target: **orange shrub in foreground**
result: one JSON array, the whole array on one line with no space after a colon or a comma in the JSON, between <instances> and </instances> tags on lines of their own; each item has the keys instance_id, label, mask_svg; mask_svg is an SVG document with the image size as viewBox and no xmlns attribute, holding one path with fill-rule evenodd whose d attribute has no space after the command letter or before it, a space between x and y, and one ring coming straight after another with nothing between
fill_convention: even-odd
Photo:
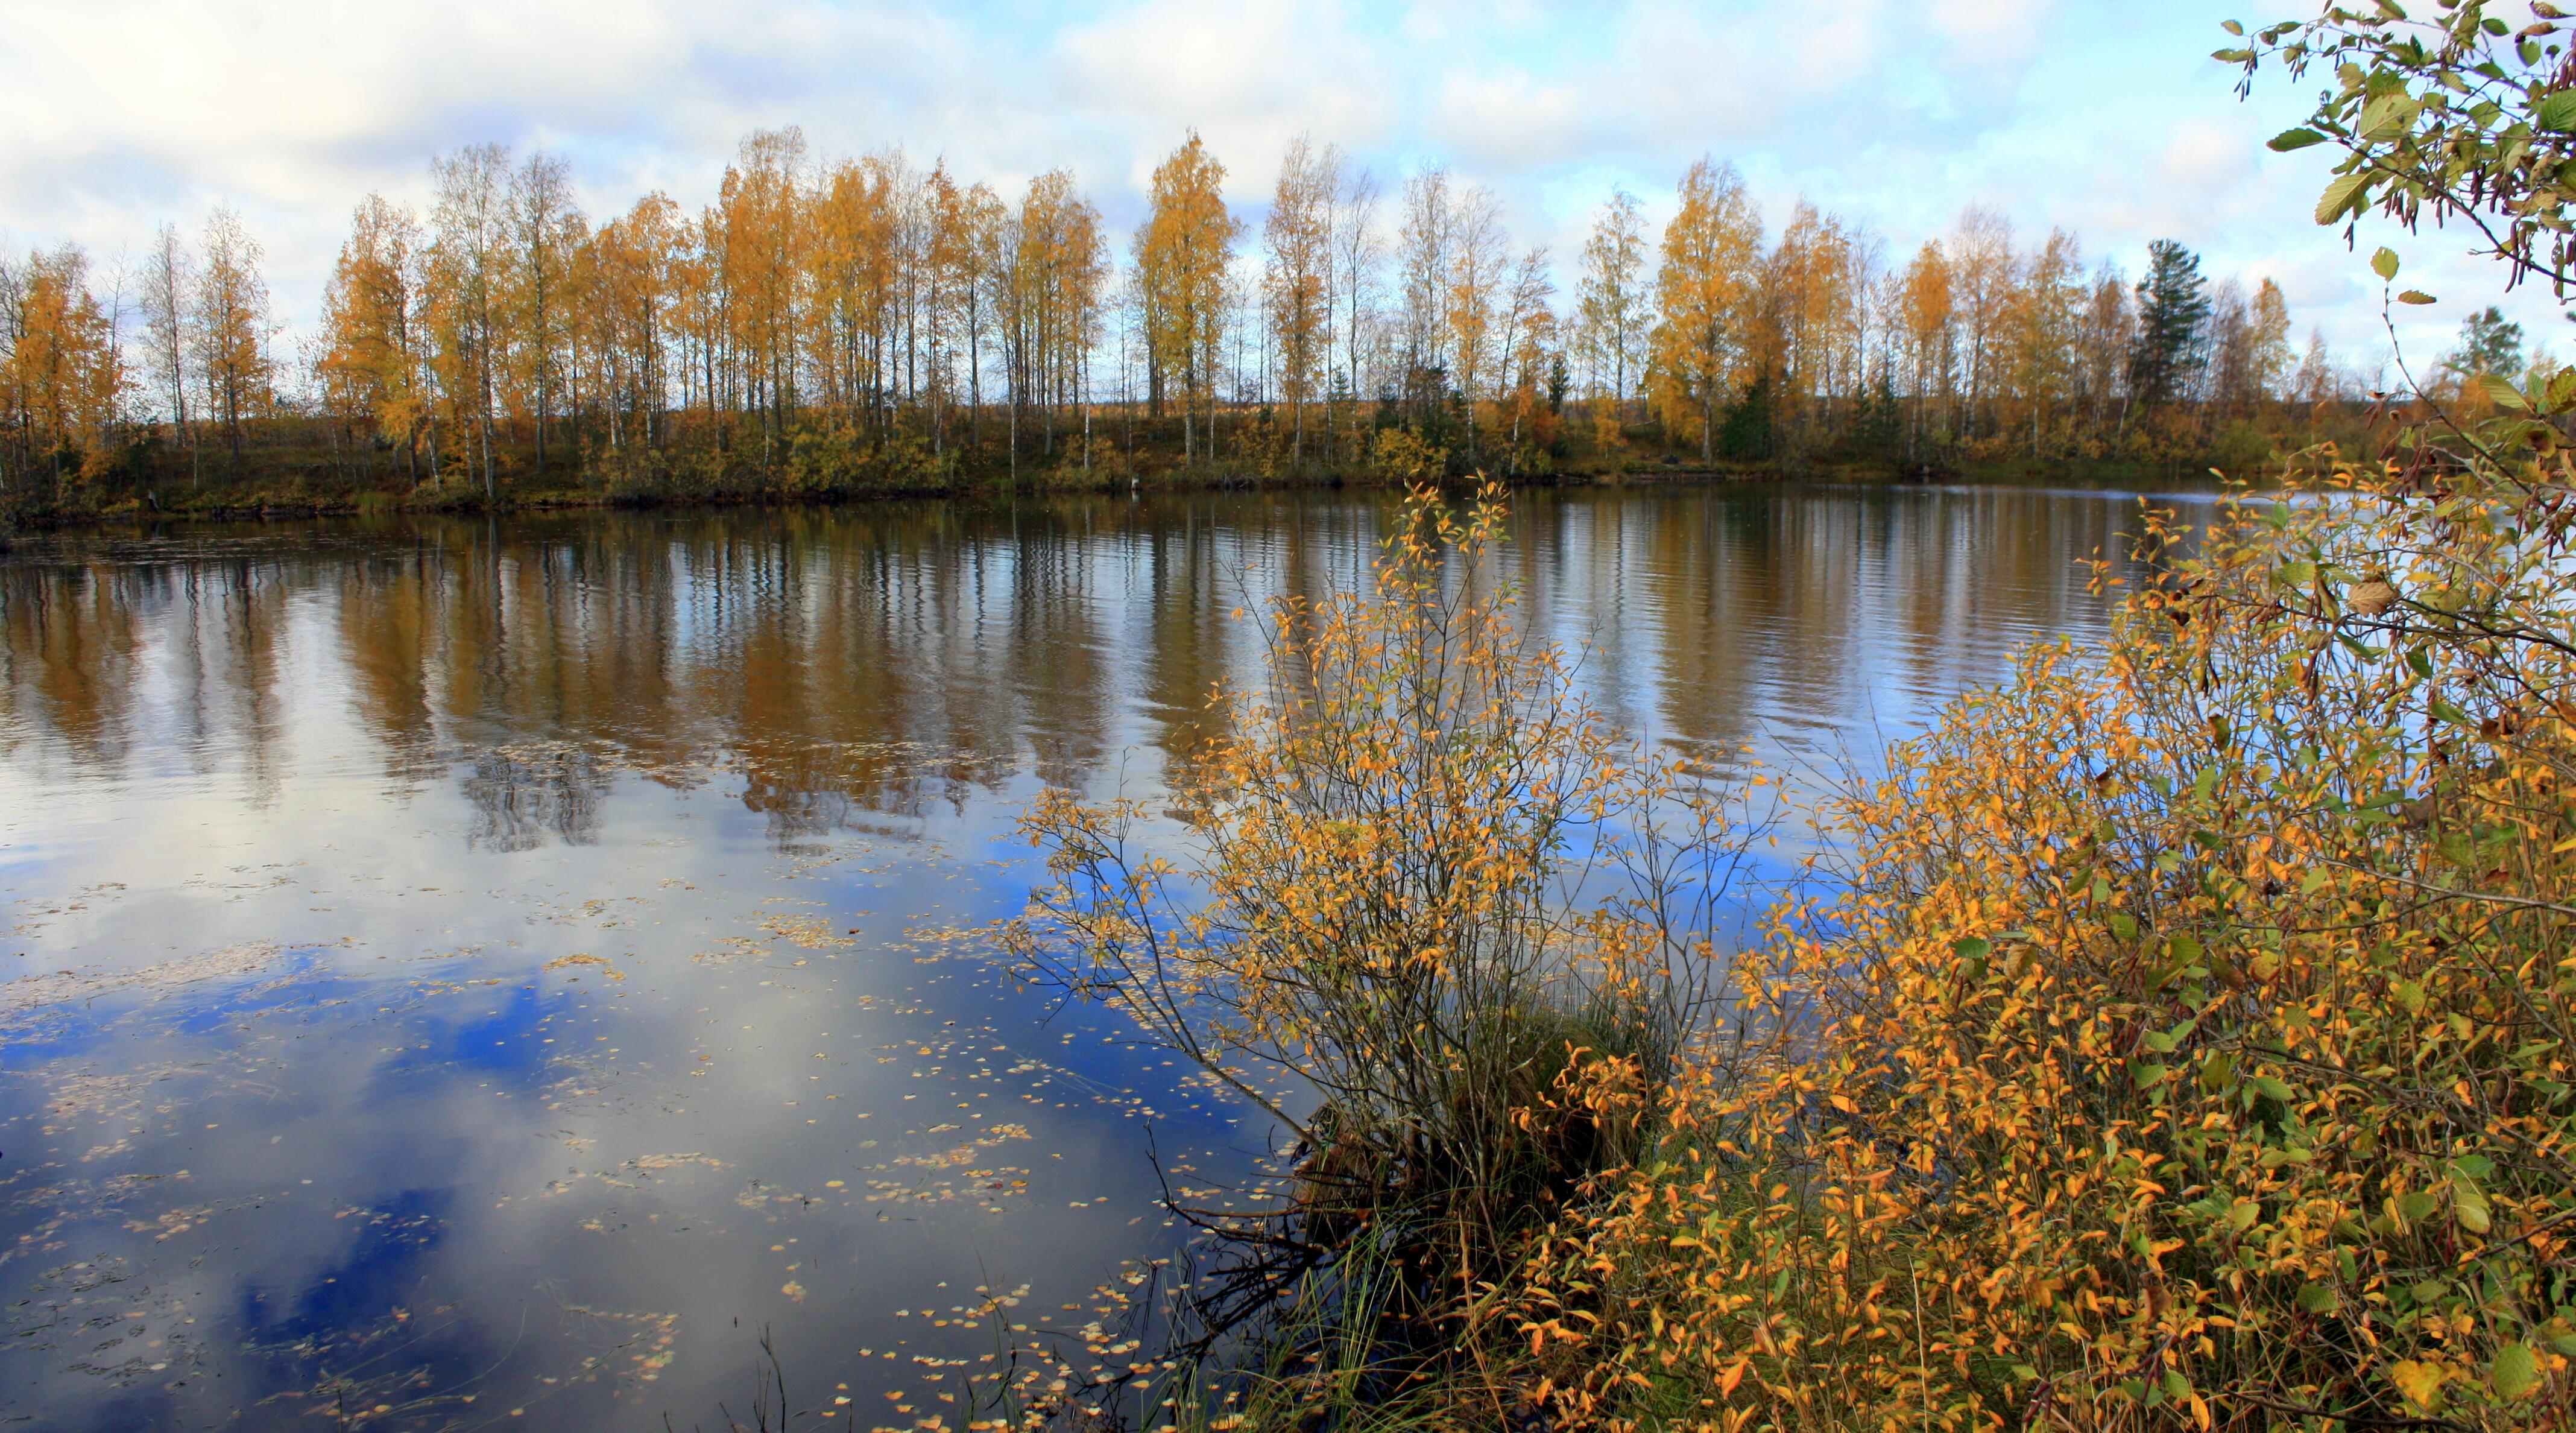
<instances>
[{"instance_id":1,"label":"orange shrub in foreground","mask_svg":"<svg viewBox=\"0 0 2576 1433\"><path fill-rule=\"evenodd\" d=\"M2190 556L2126 599L2102 660L2040 648L2002 689L1963 698L1929 736L1898 748L1885 784L1839 810L1859 862L1845 898L1796 915L1737 975L1765 1045L1731 1055L1731 1078L1682 1079L1668 1095L1671 1137L1591 1222L1560 1229L1538 1264L1520 1325L1551 1403L1609 1426L1720 1428L2563 1428L2576 1424L2576 1246L2576 926L2576 567L2565 542L2576 503L2552 418L2576 400L2571 373L2474 436L2277 500L2233 504ZM2151 542L2180 535L2151 514Z\"/></svg>"}]
</instances>

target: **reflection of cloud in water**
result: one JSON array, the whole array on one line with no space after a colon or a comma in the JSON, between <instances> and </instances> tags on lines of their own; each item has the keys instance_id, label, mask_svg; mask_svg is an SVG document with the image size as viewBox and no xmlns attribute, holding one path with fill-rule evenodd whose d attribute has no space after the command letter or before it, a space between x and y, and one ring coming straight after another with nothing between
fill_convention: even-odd
<instances>
[{"instance_id":1,"label":"reflection of cloud in water","mask_svg":"<svg viewBox=\"0 0 2576 1433\"><path fill-rule=\"evenodd\" d=\"M1143 790L1205 730L1203 695L1259 654L1235 608L1352 579L1380 533L1377 500L1321 495L332 526L41 540L0 561L0 1014L0 1386L45 1427L305 1426L316 1413L385 1428L711 1421L717 1399L744 1400L759 1329L771 1328L802 1404L937 1411L992 1348L974 1287L989 1278L1068 1324L1107 1316L1094 1291L1127 1288L1120 1261L1170 1252L1141 1126L1192 1191L1242 1190L1272 1133L1093 1011L1060 1011L989 961L989 922L1014 911L1033 874L1010 820L1040 778ZM1588 646L1583 679L1621 717L1723 765L1745 744L1770 763L1880 724L1901 729L2030 635L2098 629L2077 563L2129 521L2124 503L2086 495L1700 489L1528 499L1508 563L1545 631Z\"/></svg>"},{"instance_id":2,"label":"reflection of cloud in water","mask_svg":"<svg viewBox=\"0 0 2576 1433\"><path fill-rule=\"evenodd\" d=\"M133 969L106 971L63 970L0 982L0 1019L22 1017L42 1007L90 1001L103 996L139 994L158 998L200 981L243 978L262 971L277 960L285 948L269 942L248 942Z\"/></svg>"}]
</instances>

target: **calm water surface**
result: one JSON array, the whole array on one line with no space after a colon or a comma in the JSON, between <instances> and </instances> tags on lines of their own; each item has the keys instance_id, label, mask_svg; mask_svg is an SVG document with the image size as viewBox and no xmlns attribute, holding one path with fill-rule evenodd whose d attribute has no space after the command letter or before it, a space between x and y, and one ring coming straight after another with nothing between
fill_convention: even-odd
<instances>
[{"instance_id":1,"label":"calm water surface","mask_svg":"<svg viewBox=\"0 0 2576 1433\"><path fill-rule=\"evenodd\" d=\"M1237 1179L1274 1136L1094 1015L1010 982L982 929L1017 909L1035 873L1011 822L1041 782L1148 793L1220 675L1244 675L1256 635L1233 613L1272 592L1319 591L1363 572L1386 512L1376 496L1321 495L212 528L43 539L0 558L0 1421L56 1428L662 1428L746 1418L765 1329L797 1410L956 1428L991 1327L956 1316L989 1289L1019 1296L1008 1319L1069 1330L1174 1244L1150 1150L1185 1188ZM2078 563L2137 525L2135 496L2090 492L1726 488L1526 498L1510 554L1537 622L1577 644L1596 699L1654 739L1778 769L1872 753L2036 637L2097 635L2105 616Z\"/></svg>"}]
</instances>

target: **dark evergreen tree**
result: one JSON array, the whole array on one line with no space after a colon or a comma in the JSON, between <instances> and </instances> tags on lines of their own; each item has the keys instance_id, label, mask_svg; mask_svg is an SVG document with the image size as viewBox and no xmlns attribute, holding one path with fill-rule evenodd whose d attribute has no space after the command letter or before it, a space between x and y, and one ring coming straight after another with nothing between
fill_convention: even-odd
<instances>
[{"instance_id":1,"label":"dark evergreen tree","mask_svg":"<svg viewBox=\"0 0 2576 1433\"><path fill-rule=\"evenodd\" d=\"M2492 374L2520 380L2524 367L2522 326L2506 320L2498 307L2490 306L2480 313L2473 314L2463 323L2458 349L2445 360L2446 366L2463 377Z\"/></svg>"},{"instance_id":2,"label":"dark evergreen tree","mask_svg":"<svg viewBox=\"0 0 2576 1433\"><path fill-rule=\"evenodd\" d=\"M2211 305L2197 256L2174 240L2158 240L2150 244L2148 272L2136 287L2139 304L2138 334L2130 365L2131 392L2142 407L2155 408L2190 396L2192 382L2203 364L2203 340Z\"/></svg>"},{"instance_id":3,"label":"dark evergreen tree","mask_svg":"<svg viewBox=\"0 0 2576 1433\"><path fill-rule=\"evenodd\" d=\"M1719 455L1736 461L1759 461L1773 456L1776 419L1772 377L1765 372L1747 386L1741 399L1726 409L1717 434L1715 446Z\"/></svg>"},{"instance_id":4,"label":"dark evergreen tree","mask_svg":"<svg viewBox=\"0 0 2576 1433\"><path fill-rule=\"evenodd\" d=\"M1847 442L1850 456L1865 461L1895 463L1904 456L1902 409L1894 389L1892 374L1888 366L1883 363L1860 395Z\"/></svg>"}]
</instances>

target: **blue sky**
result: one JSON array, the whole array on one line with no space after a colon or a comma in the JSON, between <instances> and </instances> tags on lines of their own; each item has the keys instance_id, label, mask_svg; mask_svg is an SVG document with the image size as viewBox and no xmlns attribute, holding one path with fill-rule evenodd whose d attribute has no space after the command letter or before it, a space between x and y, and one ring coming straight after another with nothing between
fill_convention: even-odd
<instances>
[{"instance_id":1,"label":"blue sky","mask_svg":"<svg viewBox=\"0 0 2576 1433\"><path fill-rule=\"evenodd\" d=\"M1497 190L1516 238L1570 254L1604 194L1625 185L1660 219L1680 170L1703 152L1742 168L1776 226L1801 195L1876 229L1898 259L1976 202L2003 212L2026 239L2061 224L2134 274L2149 239L2172 236L2206 253L2211 271L2280 279L2300 325L2319 324L2342 359L2367 373L2384 353L2375 281L2338 238L2308 221L2326 152L2272 156L2261 142L2302 115L2307 94L2275 76L2239 103L2230 70L2206 58L2228 17L2255 23L2309 12L2315 0L2274 0L2270 9L2201 0L1852 0L1826 5L1713 0L1567 6L1488 0L1387 4L1141 0L1123 5L718 3L701 0L395 0L326 6L306 0L0 0L14 38L0 66L0 239L15 247L76 237L110 265L167 217L192 230L218 198L239 206L267 247L280 320L307 325L351 205L370 188L421 203L431 154L485 139L565 153L593 213L623 208L648 187L703 204L743 132L793 122L827 156L897 144L1009 191L1044 168L1070 166L1122 234L1135 220L1150 167L1195 125L1231 169L1230 196L1253 219L1288 137L1337 142L1389 182L1427 162ZM2405 329L2410 355L2442 347L2471 303L2496 299L2497 276L2440 233L2413 239L2364 231L2408 257L2407 278L2444 298ZM2555 304L2528 294L2507 306L2539 336L2555 338Z\"/></svg>"}]
</instances>

